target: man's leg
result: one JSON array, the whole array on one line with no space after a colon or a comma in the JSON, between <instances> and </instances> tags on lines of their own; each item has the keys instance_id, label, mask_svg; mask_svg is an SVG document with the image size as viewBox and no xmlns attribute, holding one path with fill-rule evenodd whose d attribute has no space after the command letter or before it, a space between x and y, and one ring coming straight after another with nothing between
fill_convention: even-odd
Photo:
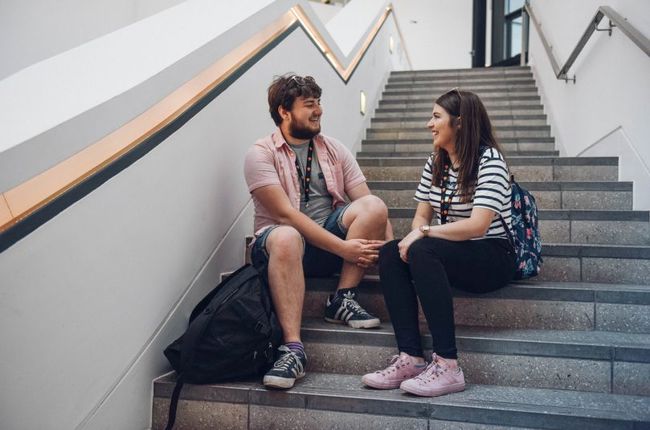
<instances>
[{"instance_id":1,"label":"man's leg","mask_svg":"<svg viewBox=\"0 0 650 430\"><path fill-rule=\"evenodd\" d=\"M283 332L284 344L277 349L280 355L274 366L264 375L263 384L268 387L285 389L293 387L295 380L305 376L306 356L300 337L300 329L305 288L302 261L304 245L303 239L297 230L289 226L277 226L257 239L259 242L254 247L253 261L256 266L263 266L267 260L267 276L271 295L277 317Z\"/></svg>"},{"instance_id":2,"label":"man's leg","mask_svg":"<svg viewBox=\"0 0 650 430\"><path fill-rule=\"evenodd\" d=\"M357 238L370 239L377 239L381 240L385 239L386 224L388 221L388 210L384 202L379 198L373 195L368 195L353 201L349 206L343 215L342 221L347 230L346 239L353 239ZM348 288L354 288L359 284L366 270L354 264L343 261L339 283L337 289Z\"/></svg>"},{"instance_id":3,"label":"man's leg","mask_svg":"<svg viewBox=\"0 0 650 430\"><path fill-rule=\"evenodd\" d=\"M336 292L328 298L325 313L325 320L334 323L344 323L354 328L373 328L380 326L380 320L366 311L356 300L356 289L366 270L356 265L342 261L341 274ZM383 201L374 196L366 196L353 202L344 210L343 215L336 218L336 223L331 223L330 218L326 223L326 228L330 231L334 231L341 236L345 235L346 239L360 238L369 239L383 239L386 231L387 215L387 209Z\"/></svg>"},{"instance_id":4,"label":"man's leg","mask_svg":"<svg viewBox=\"0 0 650 430\"><path fill-rule=\"evenodd\" d=\"M299 232L290 226L280 226L273 229L269 234L266 240L266 249L269 255L268 270L268 280L275 311L283 331L284 342L300 342L300 329L305 289L305 282L302 267L302 261L304 242Z\"/></svg>"}]
</instances>

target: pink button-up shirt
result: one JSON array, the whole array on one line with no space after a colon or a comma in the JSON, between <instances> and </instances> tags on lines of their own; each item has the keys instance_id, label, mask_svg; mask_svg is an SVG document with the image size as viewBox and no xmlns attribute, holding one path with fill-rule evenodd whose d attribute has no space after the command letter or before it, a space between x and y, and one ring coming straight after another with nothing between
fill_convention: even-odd
<instances>
[{"instance_id":1,"label":"pink button-up shirt","mask_svg":"<svg viewBox=\"0 0 650 430\"><path fill-rule=\"evenodd\" d=\"M295 154L289 146L278 128L273 134L258 140L246 154L244 168L245 177L250 193L261 187L271 185L280 185L286 193L294 209L300 210L300 186L295 164ZM350 151L338 141L332 138L320 134L314 137L314 145L320 167L324 177L327 189L333 200L333 209L345 203L348 191L365 182L366 179ZM278 223L271 215L269 211L253 196L255 212L255 232L258 233L265 228Z\"/></svg>"}]
</instances>

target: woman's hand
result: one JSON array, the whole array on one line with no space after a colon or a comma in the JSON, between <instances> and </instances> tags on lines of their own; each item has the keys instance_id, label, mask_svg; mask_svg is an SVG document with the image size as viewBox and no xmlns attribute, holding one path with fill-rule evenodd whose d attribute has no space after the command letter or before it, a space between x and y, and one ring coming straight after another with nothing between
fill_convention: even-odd
<instances>
[{"instance_id":1,"label":"woman's hand","mask_svg":"<svg viewBox=\"0 0 650 430\"><path fill-rule=\"evenodd\" d=\"M413 242L424 237L423 233L417 228L413 230L405 237L399 242L398 246L400 257L405 263L408 263L408 258L407 256L408 250Z\"/></svg>"}]
</instances>

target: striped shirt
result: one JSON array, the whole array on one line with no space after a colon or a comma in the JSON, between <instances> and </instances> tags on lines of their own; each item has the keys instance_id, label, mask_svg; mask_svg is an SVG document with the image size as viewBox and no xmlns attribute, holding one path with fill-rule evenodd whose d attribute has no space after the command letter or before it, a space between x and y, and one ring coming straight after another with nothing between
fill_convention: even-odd
<instances>
[{"instance_id":1,"label":"striped shirt","mask_svg":"<svg viewBox=\"0 0 650 430\"><path fill-rule=\"evenodd\" d=\"M457 182L458 172L450 168L449 173L449 181L445 196L446 200L451 192L452 198L447 217L447 223L469 218L474 207L479 207L488 209L502 215L507 225L511 230L511 190L507 166L502 155L496 149L488 148L482 154L480 160L476 188L472 199L466 203L461 202L457 190ZM441 189L437 184L432 184L433 173L433 154L427 161L422 174L420 182L415 194L415 200L419 202L429 202L434 209L438 223L440 223ZM493 219L484 237L475 239L492 238L504 238L508 237L498 216Z\"/></svg>"}]
</instances>

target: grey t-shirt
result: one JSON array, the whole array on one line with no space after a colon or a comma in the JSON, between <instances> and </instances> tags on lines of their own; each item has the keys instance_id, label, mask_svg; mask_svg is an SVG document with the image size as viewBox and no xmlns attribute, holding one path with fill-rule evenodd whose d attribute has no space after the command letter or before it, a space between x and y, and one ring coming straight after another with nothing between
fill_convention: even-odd
<instances>
[{"instance_id":1,"label":"grey t-shirt","mask_svg":"<svg viewBox=\"0 0 650 430\"><path fill-rule=\"evenodd\" d=\"M319 164L316 150L314 149L311 171L309 203L305 202L304 183L304 175L306 168L308 148L308 143L300 145L289 145L296 155L299 164L303 175L303 181L300 181L300 211L320 225L324 225L327 218L332 212L332 198L327 189L324 177Z\"/></svg>"}]
</instances>

